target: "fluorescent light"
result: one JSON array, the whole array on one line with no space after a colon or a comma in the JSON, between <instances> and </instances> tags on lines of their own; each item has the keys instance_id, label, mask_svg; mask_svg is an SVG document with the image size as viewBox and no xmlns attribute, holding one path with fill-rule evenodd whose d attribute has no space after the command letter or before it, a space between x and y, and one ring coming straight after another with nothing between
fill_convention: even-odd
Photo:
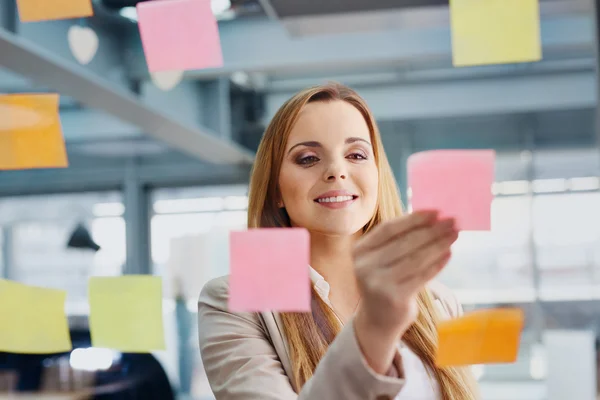
<instances>
[{"instance_id":1,"label":"fluorescent light","mask_svg":"<svg viewBox=\"0 0 600 400\"><path fill-rule=\"evenodd\" d=\"M215 16L218 16L224 13L230 9L231 5L231 4L230 0L211 0L211 7L212 11Z\"/></svg>"},{"instance_id":2,"label":"fluorescent light","mask_svg":"<svg viewBox=\"0 0 600 400\"><path fill-rule=\"evenodd\" d=\"M231 8L231 4L230 0L211 0L211 9L215 17L220 20L227 20L235 18L235 12ZM136 7L125 7L119 10L119 14L123 17L128 19L134 22L138 22L138 16Z\"/></svg>"},{"instance_id":3,"label":"fluorescent light","mask_svg":"<svg viewBox=\"0 0 600 400\"><path fill-rule=\"evenodd\" d=\"M89 347L91 348L78 348L73 350L70 355L69 364L74 369L88 371L108 370L112 365L116 357L114 351L109 349Z\"/></svg>"},{"instance_id":4,"label":"fluorescent light","mask_svg":"<svg viewBox=\"0 0 600 400\"><path fill-rule=\"evenodd\" d=\"M138 17L136 7L125 7L119 10L119 15L130 20L134 22L138 22Z\"/></svg>"},{"instance_id":5,"label":"fluorescent light","mask_svg":"<svg viewBox=\"0 0 600 400\"><path fill-rule=\"evenodd\" d=\"M92 211L94 216L99 217L110 217L123 216L125 209L123 204L119 202L113 202L111 203L99 203L94 205Z\"/></svg>"},{"instance_id":6,"label":"fluorescent light","mask_svg":"<svg viewBox=\"0 0 600 400\"><path fill-rule=\"evenodd\" d=\"M567 190L567 179L537 179L532 182L532 188L535 193L552 193L563 192Z\"/></svg>"},{"instance_id":7,"label":"fluorescent light","mask_svg":"<svg viewBox=\"0 0 600 400\"><path fill-rule=\"evenodd\" d=\"M598 190L600 187L600 181L598 177L579 177L570 179L570 189L573 191L577 191Z\"/></svg>"},{"instance_id":8,"label":"fluorescent light","mask_svg":"<svg viewBox=\"0 0 600 400\"><path fill-rule=\"evenodd\" d=\"M206 197L204 198L186 199L164 200L159 200L154 203L154 212L161 214L181 213L198 212L221 211L224 207L224 198L220 197Z\"/></svg>"},{"instance_id":9,"label":"fluorescent light","mask_svg":"<svg viewBox=\"0 0 600 400\"><path fill-rule=\"evenodd\" d=\"M506 181L498 183L497 189L499 193L506 195L527 194L529 190L529 181Z\"/></svg>"},{"instance_id":10,"label":"fluorescent light","mask_svg":"<svg viewBox=\"0 0 600 400\"><path fill-rule=\"evenodd\" d=\"M492 194L495 196L499 194L500 192L500 190L501 184L497 182L493 182L491 188Z\"/></svg>"}]
</instances>

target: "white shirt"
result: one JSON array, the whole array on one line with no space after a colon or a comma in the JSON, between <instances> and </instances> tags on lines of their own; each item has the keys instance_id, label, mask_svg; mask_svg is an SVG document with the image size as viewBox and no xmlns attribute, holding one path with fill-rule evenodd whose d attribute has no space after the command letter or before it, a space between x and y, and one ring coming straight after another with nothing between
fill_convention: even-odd
<instances>
[{"instance_id":1,"label":"white shirt","mask_svg":"<svg viewBox=\"0 0 600 400\"><path fill-rule=\"evenodd\" d=\"M408 346L401 342L399 345L405 376L405 384L395 400L439 400L441 397L439 391L439 385L432 375L419 358ZM326 304L331 305L329 298L330 286L322 276L310 266L310 277L316 292Z\"/></svg>"}]
</instances>

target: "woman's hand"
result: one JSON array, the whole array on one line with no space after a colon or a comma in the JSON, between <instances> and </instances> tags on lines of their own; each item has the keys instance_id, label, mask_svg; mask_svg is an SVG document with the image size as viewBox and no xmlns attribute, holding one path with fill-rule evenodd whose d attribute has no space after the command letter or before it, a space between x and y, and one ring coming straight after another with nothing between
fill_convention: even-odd
<instances>
[{"instance_id":1,"label":"woman's hand","mask_svg":"<svg viewBox=\"0 0 600 400\"><path fill-rule=\"evenodd\" d=\"M359 239L355 245L353 254L356 277L362 295L361 303L354 322L357 339L365 357L373 369L381 374L387 372L391 364L399 339L413 323L418 315L416 299L423 287L443 269L450 257L450 248L458 236L453 219L438 220L436 211L420 211L388 221L379 225Z\"/></svg>"}]
</instances>

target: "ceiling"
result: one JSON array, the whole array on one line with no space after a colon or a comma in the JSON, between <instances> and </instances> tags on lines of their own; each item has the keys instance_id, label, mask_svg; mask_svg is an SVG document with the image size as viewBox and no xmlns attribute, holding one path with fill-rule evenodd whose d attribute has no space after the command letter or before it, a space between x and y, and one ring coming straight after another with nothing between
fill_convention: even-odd
<instances>
[{"instance_id":1,"label":"ceiling","mask_svg":"<svg viewBox=\"0 0 600 400\"><path fill-rule=\"evenodd\" d=\"M262 8L257 0L213 0L213 1L227 4L228 2L230 5L230 9L236 13L236 17L248 16L265 15ZM100 3L107 9L116 11L126 7L134 7L139 3L151 0L100 0Z\"/></svg>"}]
</instances>

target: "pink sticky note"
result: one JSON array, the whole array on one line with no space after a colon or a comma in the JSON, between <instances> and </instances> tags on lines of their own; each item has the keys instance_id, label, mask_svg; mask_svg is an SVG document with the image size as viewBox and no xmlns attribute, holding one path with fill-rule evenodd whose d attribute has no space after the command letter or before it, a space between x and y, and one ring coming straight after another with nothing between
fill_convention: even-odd
<instances>
[{"instance_id":1,"label":"pink sticky note","mask_svg":"<svg viewBox=\"0 0 600 400\"><path fill-rule=\"evenodd\" d=\"M413 211L427 209L435 209L440 211L440 217L452 217L456 218L457 227L461 230L490 230L491 220L490 212L493 195L491 189L494 178L495 151L491 150L436 150L418 153L411 155L408 160L408 185L412 191L411 203Z\"/></svg>"},{"instance_id":2,"label":"pink sticky note","mask_svg":"<svg viewBox=\"0 0 600 400\"><path fill-rule=\"evenodd\" d=\"M146 2L141 2L137 4L138 23L144 51L149 71L153 72L179 70L187 70L222 67L223 63L218 26L211 9L211 0L155 0Z\"/></svg>"},{"instance_id":3,"label":"pink sticky note","mask_svg":"<svg viewBox=\"0 0 600 400\"><path fill-rule=\"evenodd\" d=\"M231 311L238 312L278 311L299 312L310 312L311 288L309 269L309 233L303 228L265 228L230 233L230 250L229 307Z\"/></svg>"}]
</instances>

